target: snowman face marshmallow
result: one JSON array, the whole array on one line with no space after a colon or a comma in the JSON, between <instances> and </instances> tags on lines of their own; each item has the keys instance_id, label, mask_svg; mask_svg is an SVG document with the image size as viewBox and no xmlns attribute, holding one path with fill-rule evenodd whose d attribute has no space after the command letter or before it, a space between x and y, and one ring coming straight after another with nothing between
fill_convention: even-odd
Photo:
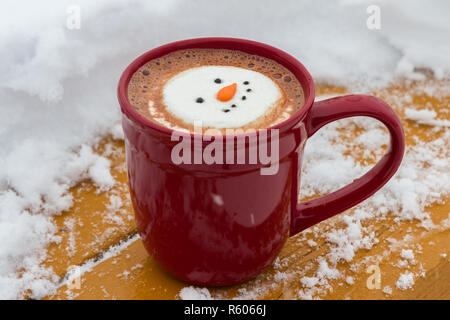
<instances>
[{"instance_id":1,"label":"snowman face marshmallow","mask_svg":"<svg viewBox=\"0 0 450 320\"><path fill-rule=\"evenodd\" d=\"M163 97L165 105L170 112L187 123L193 124L200 122L202 126L218 128L232 128L244 126L264 115L283 100L283 95L278 85L268 77L258 72L232 66L201 66L182 71L168 80L163 89Z\"/></svg>"}]
</instances>

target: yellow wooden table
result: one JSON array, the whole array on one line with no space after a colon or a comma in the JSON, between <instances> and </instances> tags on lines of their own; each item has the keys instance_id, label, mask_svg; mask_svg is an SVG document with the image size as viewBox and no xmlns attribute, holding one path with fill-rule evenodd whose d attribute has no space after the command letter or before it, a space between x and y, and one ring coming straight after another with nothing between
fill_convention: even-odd
<instances>
[{"instance_id":1,"label":"yellow wooden table","mask_svg":"<svg viewBox=\"0 0 450 320\"><path fill-rule=\"evenodd\" d=\"M113 189L107 192L99 192L91 181L85 181L71 190L75 200L73 207L55 218L62 242L50 245L45 265L52 267L54 271L61 279L61 287L47 299L179 299L180 290L191 285L176 280L161 270L147 254L137 234L128 192L124 146L123 142L106 138L95 151L106 156L112 161L112 173L117 182ZM314 297L325 299L450 299L450 205L448 199L442 199L442 203L436 203L426 209L430 214L434 223L442 227L427 230L417 221L398 221L388 215L384 221L370 221L376 236L380 241L369 250L358 250L351 263L337 263L337 270L351 272L351 279L330 279L314 293ZM313 237L313 232L304 232L289 239L276 262L255 279L237 286L222 288L209 288L204 294L219 298L298 299L299 291L307 289L301 279L314 274L318 267L318 261L330 251L330 244L320 236ZM407 145L413 145L417 139L429 141L442 135L445 129L440 130L405 119L404 112L405 103L401 98L407 94L413 97L407 107L434 109L440 119L449 119L450 94L437 98L416 89L425 84L442 88L450 88L450 82L429 80L424 83L406 83L373 93L389 102L396 110L402 120L407 138ZM395 238L401 243L421 249L415 252L414 262L407 269L398 266L402 246L392 244ZM420 274L411 290L401 290L396 287L396 282L405 270ZM341 218L337 216L317 225L314 230L316 235L327 230L344 228ZM329 86L319 85L317 95L344 94L346 89ZM374 277L378 272L381 283L377 283ZM351 134L355 137L362 130L355 130Z\"/></svg>"}]
</instances>

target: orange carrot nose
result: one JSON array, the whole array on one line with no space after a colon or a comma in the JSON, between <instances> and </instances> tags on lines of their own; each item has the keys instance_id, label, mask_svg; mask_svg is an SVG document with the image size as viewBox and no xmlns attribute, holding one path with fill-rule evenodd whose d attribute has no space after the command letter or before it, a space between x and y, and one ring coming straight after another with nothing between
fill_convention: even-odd
<instances>
[{"instance_id":1,"label":"orange carrot nose","mask_svg":"<svg viewBox=\"0 0 450 320\"><path fill-rule=\"evenodd\" d=\"M234 83L230 85L222 88L217 94L217 99L223 102L224 102L228 101L232 99L235 93L237 88L237 84L235 83Z\"/></svg>"}]
</instances>

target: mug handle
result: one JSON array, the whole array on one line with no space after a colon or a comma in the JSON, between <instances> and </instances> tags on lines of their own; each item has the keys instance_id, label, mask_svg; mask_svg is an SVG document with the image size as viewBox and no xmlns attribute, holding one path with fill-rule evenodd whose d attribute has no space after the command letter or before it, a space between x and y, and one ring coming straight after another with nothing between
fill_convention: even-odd
<instances>
[{"instance_id":1,"label":"mug handle","mask_svg":"<svg viewBox=\"0 0 450 320\"><path fill-rule=\"evenodd\" d=\"M298 203L298 192L299 185L298 180L300 167L294 170L294 192L292 196L292 206L290 236L291 236L319 222L329 218L350 208L368 198L384 185L393 175L399 167L403 157L405 146L405 141L403 129L400 120L391 107L382 100L372 96L364 95L348 95L315 102L304 119L308 139L323 126L330 122L344 118L358 116L365 116L372 117L380 121L388 128L390 135L390 146L386 153L378 163L368 172L348 185L332 193L310 201Z\"/></svg>"}]
</instances>

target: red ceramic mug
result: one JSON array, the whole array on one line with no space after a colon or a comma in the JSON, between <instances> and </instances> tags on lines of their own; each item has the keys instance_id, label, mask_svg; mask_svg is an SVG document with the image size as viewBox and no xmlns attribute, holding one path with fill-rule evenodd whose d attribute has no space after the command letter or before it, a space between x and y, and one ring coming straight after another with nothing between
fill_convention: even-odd
<instances>
[{"instance_id":1,"label":"red ceramic mug","mask_svg":"<svg viewBox=\"0 0 450 320\"><path fill-rule=\"evenodd\" d=\"M342 212L366 199L383 186L399 168L404 152L404 135L400 120L391 107L378 98L365 95L350 95L314 102L315 90L312 77L301 63L287 53L268 45L243 39L225 38L198 38L170 43L148 51L131 63L122 74L118 87L118 97L123 115L123 120L130 192L139 233L148 252L162 268L179 279L199 285L218 286L236 284L254 277L275 260L287 238L319 222ZM174 164L171 159L171 150L177 142L171 140L172 130L154 123L139 115L127 99L127 86L132 75L145 63L174 51L188 48L217 48L237 50L269 58L288 68L297 78L303 87L305 98L305 105L289 119L271 128L279 131L279 171L273 175L260 175L260 164ZM331 121L354 116L367 116L380 120L388 129L391 137L389 149L382 159L365 175L335 192L311 201L298 203L298 197L302 159L305 142L320 128ZM188 134L192 140L197 135Z\"/></svg>"}]
</instances>

